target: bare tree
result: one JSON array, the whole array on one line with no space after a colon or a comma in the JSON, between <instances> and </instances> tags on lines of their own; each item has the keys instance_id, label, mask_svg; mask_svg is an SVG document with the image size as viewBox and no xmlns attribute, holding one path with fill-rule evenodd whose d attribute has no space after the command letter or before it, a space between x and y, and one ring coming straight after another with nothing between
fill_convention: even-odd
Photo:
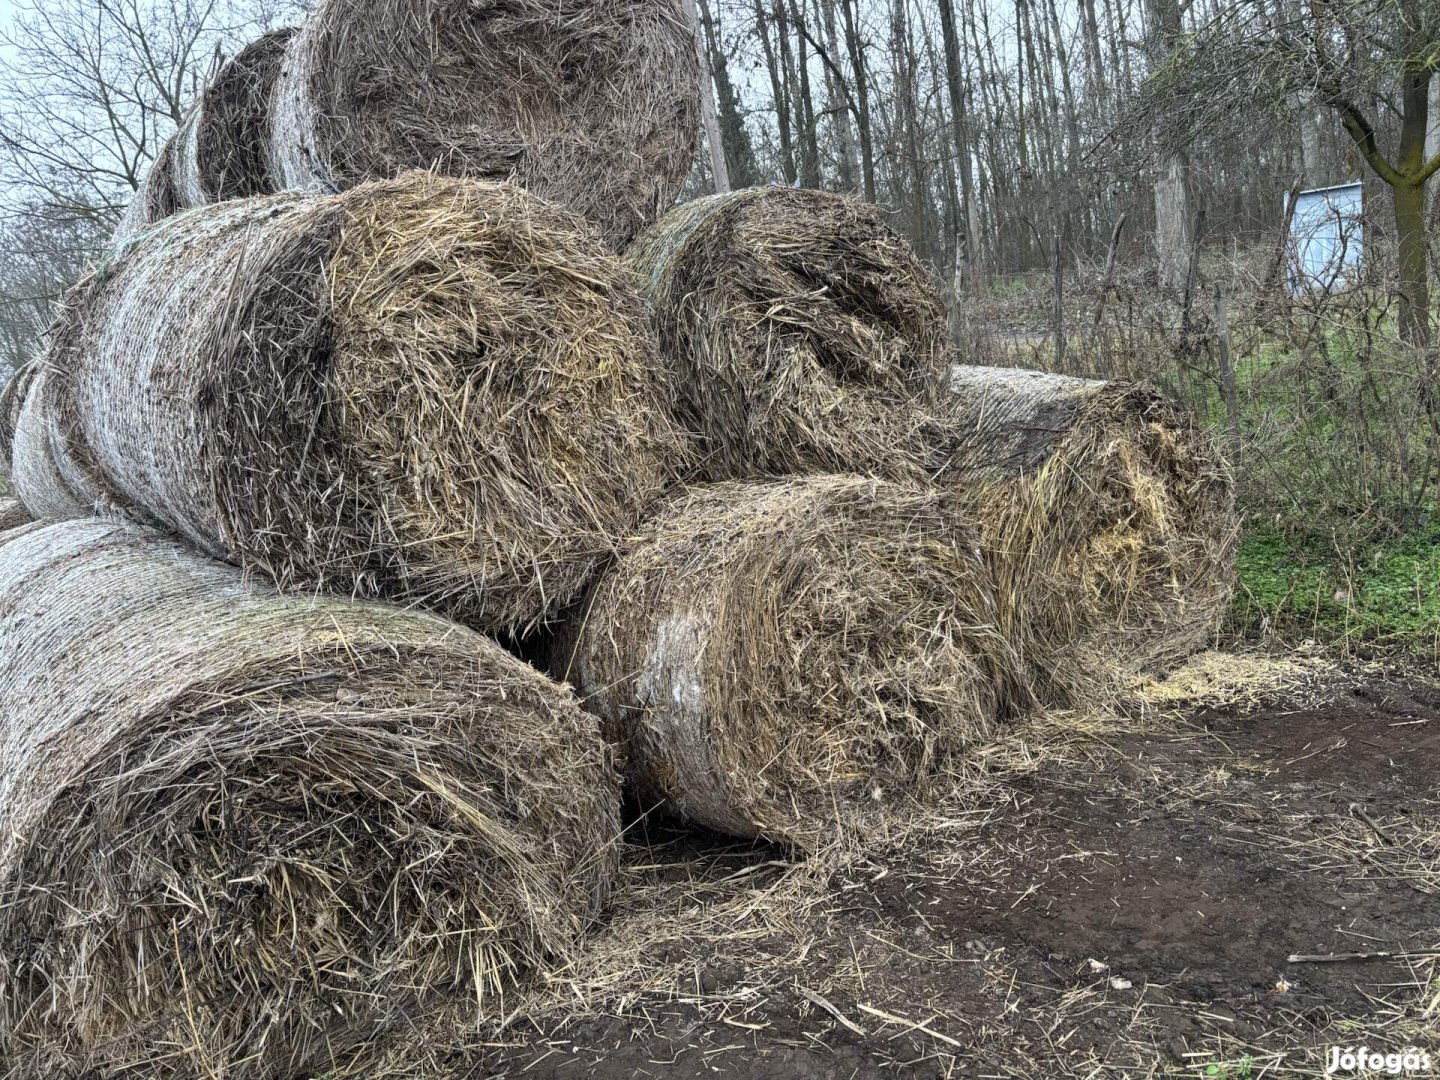
<instances>
[{"instance_id":1,"label":"bare tree","mask_svg":"<svg viewBox=\"0 0 1440 1080\"><path fill-rule=\"evenodd\" d=\"M11 208L37 207L109 225L136 188L157 150L182 118L219 52L236 49L255 34L296 13L296 4L287 0L27 0L3 37L9 59L0 78L0 167L9 182Z\"/></svg>"}]
</instances>

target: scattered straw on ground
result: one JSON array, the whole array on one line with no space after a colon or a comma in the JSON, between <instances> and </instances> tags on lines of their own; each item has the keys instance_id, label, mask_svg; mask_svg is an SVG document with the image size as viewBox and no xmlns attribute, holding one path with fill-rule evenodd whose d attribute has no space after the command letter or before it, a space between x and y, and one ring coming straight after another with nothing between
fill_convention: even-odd
<instances>
[{"instance_id":1,"label":"scattered straw on ground","mask_svg":"<svg viewBox=\"0 0 1440 1080\"><path fill-rule=\"evenodd\" d=\"M1298 701L1310 691L1317 691L1339 672L1335 663L1322 655L1242 653L1208 650L1191 658L1164 677L1140 680L1130 691L1140 705L1159 710L1189 709L1257 704L1283 695Z\"/></svg>"},{"instance_id":2,"label":"scattered straw on ground","mask_svg":"<svg viewBox=\"0 0 1440 1080\"><path fill-rule=\"evenodd\" d=\"M449 999L474 1021L503 1017L506 989L539 967L566 958L610 890L615 870L619 791L610 753L572 695L476 634L434 618L377 605L285 598L244 584L240 573L137 526L92 520L16 529L0 538L0 940L0 1052L16 1080L85 1075L272 1080L280 1076L368 1077L369 1044L392 1025Z\"/></svg>"}]
</instances>

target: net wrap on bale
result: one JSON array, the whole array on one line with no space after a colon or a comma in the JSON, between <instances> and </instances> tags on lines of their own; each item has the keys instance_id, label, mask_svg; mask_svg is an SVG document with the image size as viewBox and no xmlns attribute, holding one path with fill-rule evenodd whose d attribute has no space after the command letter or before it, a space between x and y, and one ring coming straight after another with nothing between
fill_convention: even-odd
<instances>
[{"instance_id":1,"label":"net wrap on bale","mask_svg":"<svg viewBox=\"0 0 1440 1080\"><path fill-rule=\"evenodd\" d=\"M115 239L122 239L176 212L224 200L269 194L279 191L267 165L271 97L287 42L296 31L287 28L262 35L223 65L182 120L177 131L162 147L116 230Z\"/></svg>"},{"instance_id":2,"label":"net wrap on bale","mask_svg":"<svg viewBox=\"0 0 1440 1080\"><path fill-rule=\"evenodd\" d=\"M160 223L73 291L49 338L45 426L105 504L180 532L207 553L258 568L279 582L413 600L486 630L539 623L577 595L677 469L684 450L631 275L571 215L510 186L411 175L334 195L292 194L213 205ZM32 511L46 484L17 476L18 494Z\"/></svg>"},{"instance_id":3,"label":"net wrap on bale","mask_svg":"<svg viewBox=\"0 0 1440 1080\"><path fill-rule=\"evenodd\" d=\"M945 307L930 275L903 240L883 223L877 208L843 196L808 190L757 188L700 199L672 210L626 251L627 262L641 275L663 356L678 386L682 419L704 439L705 478L719 480L813 471L888 472L895 466L896 450L921 414L914 406L940 390L948 364L948 327Z\"/></svg>"},{"instance_id":4,"label":"net wrap on bale","mask_svg":"<svg viewBox=\"0 0 1440 1080\"><path fill-rule=\"evenodd\" d=\"M1229 472L1209 439L1188 414L1151 387L1126 382L1088 380L1018 369L957 365L952 374L944 424L945 460L929 467L957 500L966 520L978 520L997 589L1001 626L1027 663L1029 683L1042 701L1078 702L1105 695L1137 673L1162 670L1198 649L1218 628L1233 590L1235 549L1239 529Z\"/></svg>"},{"instance_id":5,"label":"net wrap on bale","mask_svg":"<svg viewBox=\"0 0 1440 1080\"><path fill-rule=\"evenodd\" d=\"M540 966L565 959L609 892L616 870L620 785L611 752L571 694L481 636L433 617L372 604L281 597L143 527L93 520L17 528L0 537L0 942L0 1057L14 1079L89 1075L182 1078L364 1077L368 1042L439 1001L462 995L488 1016L504 987Z\"/></svg>"},{"instance_id":6,"label":"net wrap on bale","mask_svg":"<svg viewBox=\"0 0 1440 1080\"><path fill-rule=\"evenodd\" d=\"M29 389L34 377L37 365L33 361L14 369L0 389L0 476L8 481L11 476L11 466L16 433Z\"/></svg>"},{"instance_id":7,"label":"net wrap on bale","mask_svg":"<svg viewBox=\"0 0 1440 1080\"><path fill-rule=\"evenodd\" d=\"M963 749L988 732L1000 708L1011 661L994 628L993 587L970 530L958 526L934 493L863 478L823 476L783 481L728 482L690 489L666 502L561 631L549 663L554 674L572 681L621 749L629 781L643 808L660 804L685 819L737 836L760 836L809 848L841 829L861 828L881 797L915 795Z\"/></svg>"},{"instance_id":8,"label":"net wrap on bale","mask_svg":"<svg viewBox=\"0 0 1440 1080\"><path fill-rule=\"evenodd\" d=\"M344 187L409 168L429 168L445 174L514 182L583 214L617 249L670 205L689 174L698 122L698 62L693 31L679 0L591 0L579 5L553 0L319 0L288 47L272 113L270 162L277 184L283 188Z\"/></svg>"}]
</instances>

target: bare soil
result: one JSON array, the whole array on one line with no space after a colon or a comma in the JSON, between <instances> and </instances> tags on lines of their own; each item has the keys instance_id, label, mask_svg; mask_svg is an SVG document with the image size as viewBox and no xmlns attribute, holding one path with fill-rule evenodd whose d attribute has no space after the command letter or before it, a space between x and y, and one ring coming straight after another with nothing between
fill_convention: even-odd
<instances>
[{"instance_id":1,"label":"bare soil","mask_svg":"<svg viewBox=\"0 0 1440 1080\"><path fill-rule=\"evenodd\" d=\"M940 812L822 870L779 851L639 825L616 917L596 938L595 954L533 999L517 1003L510 1023L444 1056L447 1075L536 1078L774 1078L1144 1076L1322 1076L1326 1044L1440 1050L1440 687L1396 671L1336 671L1313 684L1206 707L1182 706L1083 727L1079 742L1027 742ZM1292 955L1377 954L1399 957L1295 962Z\"/></svg>"}]
</instances>

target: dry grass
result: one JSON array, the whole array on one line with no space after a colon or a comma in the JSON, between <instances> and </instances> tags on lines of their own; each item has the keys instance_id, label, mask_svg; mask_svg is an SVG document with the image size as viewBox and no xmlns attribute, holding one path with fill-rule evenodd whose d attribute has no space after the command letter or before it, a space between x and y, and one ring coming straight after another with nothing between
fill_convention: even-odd
<instances>
[{"instance_id":1,"label":"dry grass","mask_svg":"<svg viewBox=\"0 0 1440 1080\"><path fill-rule=\"evenodd\" d=\"M438 619L375 605L287 598L243 584L240 574L134 525L88 521L21 528L0 538L0 600L8 628L0 666L0 1050L14 1078L96 1075L240 1080L289 1076L369 1077L369 1047L387 1028L449 1000L473 1021L501 1018L508 989L550 962L563 962L609 893L615 872L619 792L611 754L571 695L480 636Z\"/></svg>"},{"instance_id":2,"label":"dry grass","mask_svg":"<svg viewBox=\"0 0 1440 1080\"><path fill-rule=\"evenodd\" d=\"M914 406L938 391L947 367L948 335L945 307L931 278L904 241L885 225L877 209L844 196L771 186L701 199L674 209L630 247L625 259L641 276L652 308L661 351L679 391L682 418L704 441L703 477L714 480L810 472L905 473L897 448L924 417Z\"/></svg>"},{"instance_id":3,"label":"dry grass","mask_svg":"<svg viewBox=\"0 0 1440 1080\"><path fill-rule=\"evenodd\" d=\"M320 0L287 50L271 121L271 159L276 189L347 186L419 167L447 175L515 182L586 217L617 250L672 203L689 173L698 127L698 63L693 31L678 0L593 0L578 6L555 0L513 0L504 4L479 4L466 0Z\"/></svg>"},{"instance_id":4,"label":"dry grass","mask_svg":"<svg viewBox=\"0 0 1440 1080\"><path fill-rule=\"evenodd\" d=\"M1149 388L1130 384L1081 380L1014 369L955 367L941 423L923 436L920 455L970 520L978 520L1001 602L999 625L1023 657L1039 701L1078 704L1110 696L1137 673L1166 670L1213 639L1230 599L1239 529L1229 474L1214 448L1189 416Z\"/></svg>"},{"instance_id":5,"label":"dry grass","mask_svg":"<svg viewBox=\"0 0 1440 1080\"><path fill-rule=\"evenodd\" d=\"M523 628L543 620L574 599L683 464L685 450L671 423L672 397L655 360L632 278L575 217L513 187L410 174L336 195L296 194L218 204L166 220L73 290L46 351L50 400L35 411L36 438L78 465L86 510L96 502L163 523L210 553L262 571L282 584L415 601L484 629ZM17 492L30 509L57 485L41 475L28 483L17 468Z\"/></svg>"},{"instance_id":6,"label":"dry grass","mask_svg":"<svg viewBox=\"0 0 1440 1080\"><path fill-rule=\"evenodd\" d=\"M1213 733L1190 728L1177 708L1183 700L1246 710L1262 695L1311 694L1315 680L1339 677L1336 669L1213 654L1171 682L1142 688L1152 706L1119 713L1028 718L1002 729L928 806L891 815L865 847L831 845L800 861L776 849L705 846L677 836L626 847L613 918L576 960L513 1000L505 1024L477 1027L454 1015L413 1032L376 1073L377 1080L412 1076L422 1060L440 1076L521 1078L556 1064L581 1076L588 1067L615 1069L633 1043L661 1076L672 1062L749 1075L798 1075L813 1067L903 1075L1087 1078L1118 1076L1251 1080L1316 1076L1328 1044L1439 1047L1440 958L1421 955L1372 974L1378 985L1363 1016L1316 1009L1313 998L1277 986L1244 1015L1263 1018L1240 1033L1234 1007L1188 993L1189 981L1113 983L1116 972L1080 956L1037 956L1024 943L977 928L972 939L939 924L927 898L946 888L999 910L1016 903L1017 882L1001 883L1007 869L1026 864L1028 881L1041 882L1059 869L1115 860L1113 850L1055 848L1045 837L1047 822L1016 797L1014 781L1034 775L1083 788L1095 766L1119 761L1116 741L1139 735L1204 748L1192 757L1150 764L1118 793L1104 780L1097 789L1147 807L1161 790L1179 800L1202 798L1215 809L1207 824L1230 816L1233 840L1275 845L1244 822L1258 813L1291 836L1274 854L1286 873L1348 876L1372 867L1373 845L1358 841L1343 858L1319 866L1294 841L1302 836L1332 847L1302 807L1254 799L1240 781L1228 781L1206 763L1229 755ZM1398 818L1381 822L1403 846L1434 830L1433 813L1402 841ZM908 911L870 905L883 890L909 900ZM864 1054L846 1054L859 1037Z\"/></svg>"},{"instance_id":7,"label":"dry grass","mask_svg":"<svg viewBox=\"0 0 1440 1080\"><path fill-rule=\"evenodd\" d=\"M643 806L661 804L684 819L724 832L814 847L840 824L853 829L888 803L921 797L931 779L988 732L1002 708L1013 670L1008 650L994 631L993 590L970 533L946 517L935 494L860 478L816 477L786 481L736 482L692 489L664 504L590 594L551 666L558 676L574 682L622 748L634 792Z\"/></svg>"}]
</instances>

